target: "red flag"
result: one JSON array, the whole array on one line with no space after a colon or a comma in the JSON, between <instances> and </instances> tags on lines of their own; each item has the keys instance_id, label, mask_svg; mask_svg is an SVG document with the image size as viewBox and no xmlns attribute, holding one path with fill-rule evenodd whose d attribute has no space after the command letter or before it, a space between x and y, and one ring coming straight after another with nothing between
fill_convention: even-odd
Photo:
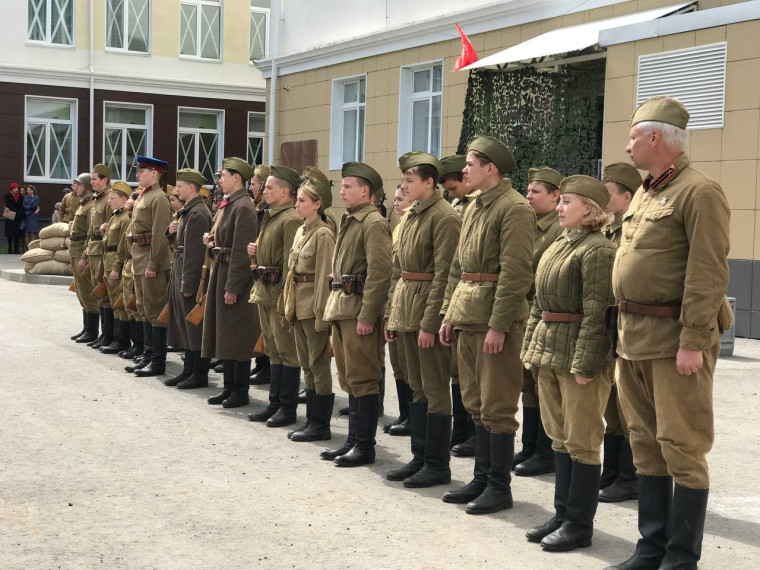
<instances>
[{"instance_id":1,"label":"red flag","mask_svg":"<svg viewBox=\"0 0 760 570\"><path fill-rule=\"evenodd\" d=\"M455 62L453 71L457 71L479 60L479 57L476 52L470 41L457 22L455 25L462 39L462 50L461 55Z\"/></svg>"}]
</instances>

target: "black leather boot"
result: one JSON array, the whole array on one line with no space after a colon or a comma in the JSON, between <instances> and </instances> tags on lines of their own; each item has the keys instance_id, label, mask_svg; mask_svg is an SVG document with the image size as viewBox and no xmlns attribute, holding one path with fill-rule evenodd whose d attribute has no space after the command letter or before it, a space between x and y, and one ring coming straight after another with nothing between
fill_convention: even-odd
<instances>
[{"instance_id":1,"label":"black leather boot","mask_svg":"<svg viewBox=\"0 0 760 570\"><path fill-rule=\"evenodd\" d=\"M349 406L345 406L347 407L340 408L338 412L339 414L340 415L349 415L350 410Z\"/></svg>"},{"instance_id":2,"label":"black leather boot","mask_svg":"<svg viewBox=\"0 0 760 570\"><path fill-rule=\"evenodd\" d=\"M666 554L660 565L660 570L697 570L697 564L701 557L703 535L709 491L708 489L692 489L675 484L673 507L673 520L671 537L666 546Z\"/></svg>"},{"instance_id":3,"label":"black leather boot","mask_svg":"<svg viewBox=\"0 0 760 570\"><path fill-rule=\"evenodd\" d=\"M102 309L103 313L103 331L102 338L90 347L97 350L101 348L109 346L114 340L114 314L112 308L105 307Z\"/></svg>"},{"instance_id":4,"label":"black leather boot","mask_svg":"<svg viewBox=\"0 0 760 570\"><path fill-rule=\"evenodd\" d=\"M485 490L488 480L487 474L490 464L490 440L489 433L483 425L476 425L476 447L473 479L466 485L462 488L445 493L442 499L444 502L456 504L465 504L477 498Z\"/></svg>"},{"instance_id":5,"label":"black leather boot","mask_svg":"<svg viewBox=\"0 0 760 570\"><path fill-rule=\"evenodd\" d=\"M389 433L389 429L393 426L401 424L403 422L408 420L408 406L407 391L405 387L406 383L402 380L395 380L399 410L399 415L397 419L392 422L388 423L383 426L383 430L385 433Z\"/></svg>"},{"instance_id":6,"label":"black leather boot","mask_svg":"<svg viewBox=\"0 0 760 570\"><path fill-rule=\"evenodd\" d=\"M143 333L143 350L141 354L137 355L134 359L134 363L125 367L125 370L132 373L139 369L143 368L149 365L152 355L152 327L150 322L140 322Z\"/></svg>"},{"instance_id":7,"label":"black leather boot","mask_svg":"<svg viewBox=\"0 0 760 570\"><path fill-rule=\"evenodd\" d=\"M476 454L476 438L474 435L464 442L453 446L451 449L451 454L457 457L474 457Z\"/></svg>"},{"instance_id":8,"label":"black leather boot","mask_svg":"<svg viewBox=\"0 0 760 570\"><path fill-rule=\"evenodd\" d=\"M453 425L451 439L451 445L454 446L465 442L473 436L475 431L475 427L470 415L467 411L462 402L461 391L459 384L452 384L451 389L453 412Z\"/></svg>"},{"instance_id":9,"label":"black leather boot","mask_svg":"<svg viewBox=\"0 0 760 570\"><path fill-rule=\"evenodd\" d=\"M539 408L527 407L523 407L522 435L521 437L522 447L521 451L517 452L514 457L512 468L513 470L516 466L532 457L535 452L538 434L538 426L541 422L540 417L540 412Z\"/></svg>"},{"instance_id":10,"label":"black leather boot","mask_svg":"<svg viewBox=\"0 0 760 570\"><path fill-rule=\"evenodd\" d=\"M671 524L673 505L673 481L671 477L640 476L638 477L639 485L638 518L638 526L641 537L638 541L634 554L627 560L619 564L608 567L604 570L658 570L666 554L666 548L671 536Z\"/></svg>"},{"instance_id":11,"label":"black leather boot","mask_svg":"<svg viewBox=\"0 0 760 570\"><path fill-rule=\"evenodd\" d=\"M381 365L381 378L378 387L379 391L378 400L379 404L378 411L378 417L384 416L384 402L385 390L386 382L385 384L386 371L386 367Z\"/></svg>"},{"instance_id":12,"label":"black leather boot","mask_svg":"<svg viewBox=\"0 0 760 570\"><path fill-rule=\"evenodd\" d=\"M132 343L131 347L122 352L118 353L120 357L126 359L133 359L137 354L141 354L143 350L143 332L142 323L134 320L128 321L130 338Z\"/></svg>"},{"instance_id":13,"label":"black leather boot","mask_svg":"<svg viewBox=\"0 0 760 570\"><path fill-rule=\"evenodd\" d=\"M213 371L216 373L222 374L224 369L223 361L219 360L215 361L217 362L213 367Z\"/></svg>"},{"instance_id":14,"label":"black leather boot","mask_svg":"<svg viewBox=\"0 0 760 570\"><path fill-rule=\"evenodd\" d=\"M570 455L566 453L555 452L554 457L556 470L554 502L555 514L549 521L530 530L526 534L526 538L531 542L538 543L546 536L557 530L561 525L565 516L570 487L572 468L572 461Z\"/></svg>"},{"instance_id":15,"label":"black leather boot","mask_svg":"<svg viewBox=\"0 0 760 570\"><path fill-rule=\"evenodd\" d=\"M250 383L252 385L262 385L270 383L270 361L268 355L262 355L255 358L256 365L251 372Z\"/></svg>"},{"instance_id":16,"label":"black leather boot","mask_svg":"<svg viewBox=\"0 0 760 570\"><path fill-rule=\"evenodd\" d=\"M291 441L301 442L306 441L329 440L331 436L330 422L334 404L334 394L326 395L321 395L314 393L312 407L309 425L305 430L294 432L291 436Z\"/></svg>"},{"instance_id":17,"label":"black leather boot","mask_svg":"<svg viewBox=\"0 0 760 570\"><path fill-rule=\"evenodd\" d=\"M201 350L192 351L193 357L193 369L190 377L177 384L177 389L193 389L208 387L208 377L210 366L210 358L201 358Z\"/></svg>"},{"instance_id":18,"label":"black leather boot","mask_svg":"<svg viewBox=\"0 0 760 570\"><path fill-rule=\"evenodd\" d=\"M224 361L225 371L227 370L227 362L230 362L233 372L233 384L231 393L222 403L223 408L234 408L248 405L249 401L249 393L248 395L251 363L251 360L242 361L232 360Z\"/></svg>"},{"instance_id":19,"label":"black leather boot","mask_svg":"<svg viewBox=\"0 0 760 570\"><path fill-rule=\"evenodd\" d=\"M87 326L85 332L77 338L75 340L76 343L90 343L94 341L98 338L99 313L86 313Z\"/></svg>"},{"instance_id":20,"label":"black leather boot","mask_svg":"<svg viewBox=\"0 0 760 570\"><path fill-rule=\"evenodd\" d=\"M631 449L629 442L624 439L620 443L618 466L618 477L614 483L600 490L599 495L599 501L605 503L613 503L622 502L628 500L634 500L638 498L638 482Z\"/></svg>"},{"instance_id":21,"label":"black leather boot","mask_svg":"<svg viewBox=\"0 0 760 570\"><path fill-rule=\"evenodd\" d=\"M87 346L91 347L95 344L103 340L103 334L105 323L104 308L100 306L98 314L100 329L100 334L95 338L97 339L87 342Z\"/></svg>"},{"instance_id":22,"label":"black leather boot","mask_svg":"<svg viewBox=\"0 0 760 570\"><path fill-rule=\"evenodd\" d=\"M415 474L404 480L404 487L411 488L424 488L451 483L450 458L450 443L452 419L451 415L427 412L424 454L424 466Z\"/></svg>"},{"instance_id":23,"label":"black leather boot","mask_svg":"<svg viewBox=\"0 0 760 570\"><path fill-rule=\"evenodd\" d=\"M113 342L106 346L100 347L100 352L104 354L116 354L130 348L130 338L129 322L114 318L113 323Z\"/></svg>"},{"instance_id":24,"label":"black leather boot","mask_svg":"<svg viewBox=\"0 0 760 570\"><path fill-rule=\"evenodd\" d=\"M177 386L177 385L191 376L194 368L194 353L189 350L184 350L183 369L179 374L163 381L165 386Z\"/></svg>"},{"instance_id":25,"label":"black leather boot","mask_svg":"<svg viewBox=\"0 0 760 570\"><path fill-rule=\"evenodd\" d=\"M386 474L386 479L392 481L403 481L417 472L424 467L425 445L427 402L411 402L408 406L408 412L411 435L411 447L412 457L411 461L398 469L390 471Z\"/></svg>"},{"instance_id":26,"label":"black leather boot","mask_svg":"<svg viewBox=\"0 0 760 570\"><path fill-rule=\"evenodd\" d=\"M600 480L600 489L603 489L615 482L618 476L618 469L620 448L623 438L618 435L605 433L603 442L603 463L602 474Z\"/></svg>"},{"instance_id":27,"label":"black leather boot","mask_svg":"<svg viewBox=\"0 0 760 570\"><path fill-rule=\"evenodd\" d=\"M407 436L411 435L411 427L408 414L409 409L408 404L413 402L413 391L410 385L404 382L402 387L405 392L404 398L407 403L407 411L404 419L395 425L391 425L388 429L389 435L396 436Z\"/></svg>"},{"instance_id":28,"label":"black leather boot","mask_svg":"<svg viewBox=\"0 0 760 570\"><path fill-rule=\"evenodd\" d=\"M218 394L207 399L208 404L213 405L222 405L224 401L231 396L234 385L234 361L230 360L222 360L223 372L223 391Z\"/></svg>"},{"instance_id":29,"label":"black leather boot","mask_svg":"<svg viewBox=\"0 0 760 570\"><path fill-rule=\"evenodd\" d=\"M356 441L358 428L358 400L353 396L349 394L348 419L348 433L347 438L343 445L334 449L323 449L319 456L326 460L333 460L347 453L356 445Z\"/></svg>"},{"instance_id":30,"label":"black leather boot","mask_svg":"<svg viewBox=\"0 0 760 570\"><path fill-rule=\"evenodd\" d=\"M532 456L514 467L515 476L535 476L554 472L555 468L554 455L552 447L552 441L547 435L540 417L540 410L534 452Z\"/></svg>"},{"instance_id":31,"label":"black leather boot","mask_svg":"<svg viewBox=\"0 0 760 570\"><path fill-rule=\"evenodd\" d=\"M512 495L510 486L511 478L510 472L514 454L514 446L515 434L501 434L488 432L490 437L490 462L487 474L488 482L483 492L475 499L467 504L465 511L469 514L476 515L494 513L506 509L512 508L513 504Z\"/></svg>"},{"instance_id":32,"label":"black leather boot","mask_svg":"<svg viewBox=\"0 0 760 570\"><path fill-rule=\"evenodd\" d=\"M266 421L267 427L281 427L291 425L297 422L298 393L300 386L300 368L282 365L282 369L281 382L279 394L279 406L275 414Z\"/></svg>"},{"instance_id":33,"label":"black leather boot","mask_svg":"<svg viewBox=\"0 0 760 570\"><path fill-rule=\"evenodd\" d=\"M265 422L273 416L279 408L280 402L279 396L280 392L280 388L283 372L283 364L270 364L271 376L269 394L269 405L263 411L250 414L247 416L250 421L261 422Z\"/></svg>"},{"instance_id":34,"label":"black leather boot","mask_svg":"<svg viewBox=\"0 0 760 570\"><path fill-rule=\"evenodd\" d=\"M301 432L307 429L310 424L313 411L312 409L313 407L314 397L317 393L313 390L306 389L305 392L306 416L306 422L300 426L295 428L288 432L287 436L290 440L295 432ZM300 401L300 393L299 395L299 403Z\"/></svg>"},{"instance_id":35,"label":"black leather boot","mask_svg":"<svg viewBox=\"0 0 760 570\"><path fill-rule=\"evenodd\" d=\"M165 374L166 368L166 364L167 342L166 344L167 330L165 327L152 326L151 339L152 352L149 365L136 370L134 373L137 377L148 377L157 376Z\"/></svg>"},{"instance_id":36,"label":"black leather boot","mask_svg":"<svg viewBox=\"0 0 760 570\"><path fill-rule=\"evenodd\" d=\"M86 311L82 311L82 316L83 326L81 330L77 333L70 337L72 339L70 340L75 340L85 333L87 329L87 315Z\"/></svg>"},{"instance_id":37,"label":"black leather boot","mask_svg":"<svg viewBox=\"0 0 760 570\"><path fill-rule=\"evenodd\" d=\"M571 479L565 517L558 529L545 537L541 541L541 545L544 550L552 552L564 552L591 546L593 533L593 522L598 503L598 489L601 470L601 465L589 465L572 461Z\"/></svg>"},{"instance_id":38,"label":"black leather boot","mask_svg":"<svg viewBox=\"0 0 760 570\"><path fill-rule=\"evenodd\" d=\"M356 438L356 445L348 452L335 458L336 465L342 467L355 467L375 463L375 438L377 427L379 404L379 393L356 398L358 407L358 412Z\"/></svg>"}]
</instances>

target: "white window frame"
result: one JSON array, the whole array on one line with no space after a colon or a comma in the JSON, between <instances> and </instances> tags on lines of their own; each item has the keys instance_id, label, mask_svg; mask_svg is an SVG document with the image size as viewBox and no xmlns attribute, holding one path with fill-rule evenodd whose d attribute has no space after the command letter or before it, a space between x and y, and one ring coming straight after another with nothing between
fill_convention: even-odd
<instances>
[{"instance_id":1,"label":"white window frame","mask_svg":"<svg viewBox=\"0 0 760 570\"><path fill-rule=\"evenodd\" d=\"M208 62L221 62L223 58L224 17L223 0L181 0L180 7L179 43L180 59L194 60ZM211 6L219 8L219 54L218 58L209 58L201 56L202 50L202 43L201 39L202 27L202 6ZM182 5L193 5L197 7L196 18L196 28L195 32L196 36L196 54L184 54L181 52L182 44L183 22Z\"/></svg>"},{"instance_id":2,"label":"white window frame","mask_svg":"<svg viewBox=\"0 0 760 570\"><path fill-rule=\"evenodd\" d=\"M343 157L343 124L344 111L364 109L364 127L361 136L361 146L359 146L359 137L357 136L356 155L352 160L361 162L364 158L366 145L366 113L367 73L348 77L339 78L332 80L330 145L329 168L333 170L339 170L344 162ZM356 103L343 103L345 85L353 83L358 83L364 79L365 89L365 99ZM359 122L357 119L357 134Z\"/></svg>"},{"instance_id":3,"label":"white window frame","mask_svg":"<svg viewBox=\"0 0 760 570\"><path fill-rule=\"evenodd\" d=\"M443 99L444 87L443 60L435 60L418 64L402 66L400 67L399 90L399 109L397 151L398 156L410 151L416 151L429 152L440 159L443 134ZM413 103L420 100L430 100L429 115L428 148L424 149L412 148L413 132L412 116L413 116ZM433 107L433 96L440 96L441 103L440 122L440 134L437 148L430 149L432 133ZM428 69L431 71L431 90L426 92L414 93L414 73ZM432 91L432 75L434 66L441 66L441 91Z\"/></svg>"},{"instance_id":4,"label":"white window frame","mask_svg":"<svg viewBox=\"0 0 760 570\"><path fill-rule=\"evenodd\" d=\"M257 112L249 111L247 114L247 133L246 146L246 158L248 163L253 165L260 164L255 161L255 157L250 155L250 139L254 138L261 139L261 146L262 164L264 160L264 152L265 148L264 143L266 133L263 131L259 132L250 130L250 121L253 114L261 117L265 122L266 117L264 112Z\"/></svg>"},{"instance_id":5,"label":"white window frame","mask_svg":"<svg viewBox=\"0 0 760 570\"><path fill-rule=\"evenodd\" d=\"M265 15L264 34L265 32L264 47L265 52L261 59L267 59L269 55L270 20L271 11L269 9L250 6L250 13L257 13ZM251 48L251 36L253 31L252 26L249 30L249 60L252 65L254 61L250 54ZM250 20L249 16L249 25L251 25Z\"/></svg>"},{"instance_id":6,"label":"white window frame","mask_svg":"<svg viewBox=\"0 0 760 570\"><path fill-rule=\"evenodd\" d=\"M194 146L194 159L193 164L189 167L199 170L209 180L213 179L213 174L221 163L224 155L225 113L223 109L202 108L188 107L178 107L177 113L176 166L177 169L181 168L180 163L180 135L189 133L196 134ZM196 135L202 133L214 133L218 134L217 151L215 159L215 163L211 165L211 178L204 173L199 162L200 156L200 137ZM217 114L217 130L182 127L180 125L180 115L183 113L210 114Z\"/></svg>"},{"instance_id":7,"label":"white window frame","mask_svg":"<svg viewBox=\"0 0 760 570\"><path fill-rule=\"evenodd\" d=\"M31 182L70 183L76 175L78 143L78 99L26 95L24 110L24 148L23 163L24 180ZM52 124L71 124L71 145L72 149L69 167L70 178L51 178L50 150L51 142L50 129ZM27 128L28 123L44 124L46 129L45 140L45 160L43 176L31 176L27 174L28 160L28 143ZM52 101L71 104L71 110L70 119L67 121L51 119L29 119L27 110L29 101Z\"/></svg>"},{"instance_id":8,"label":"white window frame","mask_svg":"<svg viewBox=\"0 0 760 570\"><path fill-rule=\"evenodd\" d=\"M72 49L75 47L76 29L76 0L27 0L26 4L27 20L27 25L26 36L28 44L41 46ZM70 44L53 43L51 40L53 34L54 28L52 20L52 5L54 1L59 4L62 2L71 7L72 19L70 34ZM29 7L34 1L38 6L44 3L46 12L45 39L43 40L30 39Z\"/></svg>"},{"instance_id":9,"label":"white window frame","mask_svg":"<svg viewBox=\"0 0 760 570\"><path fill-rule=\"evenodd\" d=\"M108 46L108 32L110 23L108 20L108 2L120 0L105 0L105 50L109 52L148 55L151 53L152 45L151 47L152 37L151 29L152 23L152 6L153 0L147 0L147 4L146 8L148 15L146 51L131 50L128 48L129 42L129 35L131 30L129 17L130 13L128 6L133 0L121 0L122 4L124 28L123 35L124 46L120 48Z\"/></svg>"},{"instance_id":10,"label":"white window frame","mask_svg":"<svg viewBox=\"0 0 760 570\"><path fill-rule=\"evenodd\" d=\"M120 101L103 101L103 144L102 155L104 163L108 164L106 148L107 144L106 129L122 129L121 149L122 162L122 171L118 173L113 173L113 180L122 180L133 186L138 186L137 180L131 181L127 179L127 173L129 165L126 159L126 148L127 143L126 130L145 130L146 134L146 145L145 156L152 156L154 106L151 104L139 104L127 103ZM146 114L146 121L144 129L138 125L129 125L121 123L109 123L106 119L106 109L109 107L115 107L145 110Z\"/></svg>"}]
</instances>

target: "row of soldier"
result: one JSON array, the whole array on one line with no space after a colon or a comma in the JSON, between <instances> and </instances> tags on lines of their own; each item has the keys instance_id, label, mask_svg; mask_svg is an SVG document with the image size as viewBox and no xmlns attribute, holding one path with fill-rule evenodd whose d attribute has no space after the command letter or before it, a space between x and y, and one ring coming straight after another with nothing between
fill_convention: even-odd
<instances>
[{"instance_id":1,"label":"row of soldier","mask_svg":"<svg viewBox=\"0 0 760 570\"><path fill-rule=\"evenodd\" d=\"M85 327L76 342L97 341L98 303L103 324L102 352L122 351L137 361L126 369L140 377L165 373L167 334L161 309L168 308L168 343L185 350L183 372L164 383L182 388L207 387L210 358L222 360L223 390L207 402L231 408L247 404L251 359L259 350L269 357L269 405L248 418L275 427L295 424L301 372L306 386L306 423L287 433L292 441L328 440L334 401L330 361L333 354L340 386L348 395L348 437L340 447L322 450L321 457L346 468L372 463L385 374L384 345L389 345L401 414L385 431L410 435L410 462L385 476L410 488L450 484L450 453L475 456L472 481L443 495L445 503L465 504L467 514L491 513L512 507L511 470L526 476L556 471L553 518L526 533L547 552L590 546L598 500L613 502L639 497L640 541L632 557L612 569L695 568L700 555L708 489L706 455L712 444L712 377L721 334L731 319L726 303L729 210L721 187L691 167L684 151L688 113L678 100L659 96L642 103L632 117L628 151L634 164L608 164L600 181L585 175L564 176L548 166L530 169L526 200L505 177L517 167L505 143L483 135L471 140L465 156L438 158L415 151L398 157L402 177L394 200L402 219L393 231L374 203L384 192L381 176L367 163L344 163L340 196L347 211L338 225L326 215L333 199L328 178L312 166L302 175L285 166L252 167L240 158L225 158L217 182L225 195L213 220L202 195L206 181L197 170L178 170L176 191L183 204L174 223L162 188L166 162L138 156L139 197L123 182L110 183L108 168L100 164L78 179L79 206L71 229L71 256ZM518 403L523 394L523 449L515 454ZM264 184L261 224L247 190ZM89 292L102 281L109 292L98 301ZM456 200L450 205L437 190L439 183ZM637 168L650 173L643 182ZM253 346L261 333L263 348Z\"/></svg>"}]
</instances>

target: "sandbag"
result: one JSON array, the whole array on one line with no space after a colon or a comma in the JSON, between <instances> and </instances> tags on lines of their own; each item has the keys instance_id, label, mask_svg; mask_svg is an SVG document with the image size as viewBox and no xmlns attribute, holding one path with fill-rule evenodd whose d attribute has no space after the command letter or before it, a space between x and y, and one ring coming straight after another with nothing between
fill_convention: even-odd
<instances>
[{"instance_id":1,"label":"sandbag","mask_svg":"<svg viewBox=\"0 0 760 570\"><path fill-rule=\"evenodd\" d=\"M44 240L50 238L65 238L70 235L70 231L69 227L67 223L59 222L60 223L55 223L43 228L39 231L39 235L40 239Z\"/></svg>"},{"instance_id":2,"label":"sandbag","mask_svg":"<svg viewBox=\"0 0 760 570\"><path fill-rule=\"evenodd\" d=\"M35 239L28 244L27 249L29 250L39 248L41 240L39 239Z\"/></svg>"},{"instance_id":3,"label":"sandbag","mask_svg":"<svg viewBox=\"0 0 760 570\"><path fill-rule=\"evenodd\" d=\"M41 275L70 275L71 273L67 273L67 264L62 263L53 259L53 260L46 261L35 264L30 273Z\"/></svg>"},{"instance_id":4,"label":"sandbag","mask_svg":"<svg viewBox=\"0 0 760 570\"><path fill-rule=\"evenodd\" d=\"M59 250L66 249L65 238L61 237L50 237L50 238L41 239L40 248L52 251L54 252Z\"/></svg>"},{"instance_id":5,"label":"sandbag","mask_svg":"<svg viewBox=\"0 0 760 570\"><path fill-rule=\"evenodd\" d=\"M67 264L64 268L64 275L71 276L73 276L73 270L71 264Z\"/></svg>"},{"instance_id":6,"label":"sandbag","mask_svg":"<svg viewBox=\"0 0 760 570\"><path fill-rule=\"evenodd\" d=\"M69 237L68 237L64 240L65 242L65 246L67 250L68 248L69 250L71 241Z\"/></svg>"},{"instance_id":7,"label":"sandbag","mask_svg":"<svg viewBox=\"0 0 760 570\"><path fill-rule=\"evenodd\" d=\"M69 251L64 249L65 250L59 250L55 252L54 257L55 260L66 264L69 264L71 260Z\"/></svg>"},{"instance_id":8,"label":"sandbag","mask_svg":"<svg viewBox=\"0 0 760 570\"><path fill-rule=\"evenodd\" d=\"M24 269L25 273L30 273L35 264L32 263L26 263L24 267Z\"/></svg>"},{"instance_id":9,"label":"sandbag","mask_svg":"<svg viewBox=\"0 0 760 570\"><path fill-rule=\"evenodd\" d=\"M22 261L26 263L32 263L32 264L49 261L54 259L54 251L49 250L40 248L31 249L23 254L20 259Z\"/></svg>"}]
</instances>

